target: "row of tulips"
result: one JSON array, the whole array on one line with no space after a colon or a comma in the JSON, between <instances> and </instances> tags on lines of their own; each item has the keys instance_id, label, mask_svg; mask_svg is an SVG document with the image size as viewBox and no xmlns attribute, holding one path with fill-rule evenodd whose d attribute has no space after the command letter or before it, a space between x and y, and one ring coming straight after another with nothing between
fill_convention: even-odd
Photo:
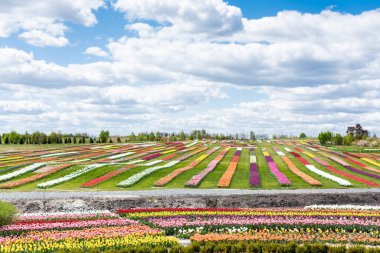
<instances>
[{"instance_id":1,"label":"row of tulips","mask_svg":"<svg viewBox=\"0 0 380 253\"><path fill-rule=\"evenodd\" d=\"M46 165L46 163L34 163L34 164L27 166L19 170L6 174L0 176L0 182L7 181L11 179L22 175L26 173L34 171Z\"/></svg>"},{"instance_id":2,"label":"row of tulips","mask_svg":"<svg viewBox=\"0 0 380 253\"><path fill-rule=\"evenodd\" d=\"M218 182L217 187L223 188L227 188L230 186L232 179L232 178L235 173L238 163L242 150L242 148L237 148L236 152L235 152L233 157L227 168L227 169Z\"/></svg>"},{"instance_id":3,"label":"row of tulips","mask_svg":"<svg viewBox=\"0 0 380 253\"><path fill-rule=\"evenodd\" d=\"M347 169L356 173L360 174L373 178L380 179L380 175L375 174L355 168L351 166L346 162L341 159L338 158L332 155L329 155L322 152L320 152L320 154L341 165ZM380 186L376 184L371 186ZM341 156L345 157L344 155Z\"/></svg>"},{"instance_id":4,"label":"row of tulips","mask_svg":"<svg viewBox=\"0 0 380 253\"><path fill-rule=\"evenodd\" d=\"M366 184L366 185L375 187L379 185L373 182L357 176L338 169L332 166L328 163L317 157L315 155L308 152L305 152L301 149L297 149L299 150L310 157L318 163L325 167L328 170L332 172L340 175L346 178L348 178L352 180ZM341 159L335 158L339 160ZM349 186L351 185L346 185Z\"/></svg>"},{"instance_id":5,"label":"row of tulips","mask_svg":"<svg viewBox=\"0 0 380 253\"><path fill-rule=\"evenodd\" d=\"M286 175L279 170L276 164L273 159L267 151L263 151L263 155L264 155L268 165L271 172L276 178L278 182L279 182L281 186L290 186L291 184L290 180L286 177Z\"/></svg>"},{"instance_id":6,"label":"row of tulips","mask_svg":"<svg viewBox=\"0 0 380 253\"><path fill-rule=\"evenodd\" d=\"M258 227L268 227L285 226L290 228L305 227L321 227L333 229L339 228L343 228L348 231L358 230L365 231L370 231L378 229L380 222L379 217L357 217L353 218L344 216L337 217L325 216L296 216L298 217L280 215L278 216L273 216L237 215L214 215L212 216L185 216L163 217L155 217L147 218L146 220L154 225L163 228L204 227L210 229L226 226L242 226L249 227L250 229Z\"/></svg>"},{"instance_id":7,"label":"row of tulips","mask_svg":"<svg viewBox=\"0 0 380 253\"><path fill-rule=\"evenodd\" d=\"M308 229L304 230L300 229L291 229L279 228L277 229L263 229L251 231L244 233L219 233L197 234L191 237L191 240L199 242L204 241L254 241L277 242L291 242L306 243L315 242L324 243L345 244L349 243L358 244L380 245L380 239L378 233L368 232L363 232L351 233L343 230L337 231L314 229Z\"/></svg>"},{"instance_id":8,"label":"row of tulips","mask_svg":"<svg viewBox=\"0 0 380 253\"><path fill-rule=\"evenodd\" d=\"M220 147L216 147L206 152L206 154L200 156L186 166L175 170L167 175L158 180L154 183L154 186L161 187L166 185L167 184L179 175L186 171L193 169L195 167L205 159L212 154L217 151Z\"/></svg>"},{"instance_id":9,"label":"row of tulips","mask_svg":"<svg viewBox=\"0 0 380 253\"><path fill-rule=\"evenodd\" d=\"M178 158L163 165L151 167L144 170L138 173L137 173L123 181L117 184L117 186L122 187L128 187L133 185L140 181L142 179L148 176L154 172L165 168L169 168L181 162L182 161L187 159L207 149L207 147L203 147L203 148L196 149L196 150L188 154L182 156Z\"/></svg>"},{"instance_id":10,"label":"row of tulips","mask_svg":"<svg viewBox=\"0 0 380 253\"><path fill-rule=\"evenodd\" d=\"M34 182L40 179L52 174L70 167L72 165L70 164L64 164L60 165L54 166L53 167L41 173L36 174L32 176L24 178L14 181L3 184L0 185L0 188L3 189L10 189L29 183Z\"/></svg>"},{"instance_id":11,"label":"row of tulips","mask_svg":"<svg viewBox=\"0 0 380 253\"><path fill-rule=\"evenodd\" d=\"M257 160L254 151L254 147L250 148L250 185L256 187L260 186L261 182L259 173L258 169Z\"/></svg>"},{"instance_id":12,"label":"row of tulips","mask_svg":"<svg viewBox=\"0 0 380 253\"><path fill-rule=\"evenodd\" d=\"M108 218L106 219L84 220L63 220L43 221L39 220L30 222L17 222L13 224L0 227L0 234L14 234L21 233L27 231L45 230L60 229L67 229L80 228L93 227L116 226L123 226L132 224L136 224L137 222L133 220L122 218Z\"/></svg>"},{"instance_id":13,"label":"row of tulips","mask_svg":"<svg viewBox=\"0 0 380 253\"><path fill-rule=\"evenodd\" d=\"M193 176L190 180L186 182L185 186L188 187L198 187L205 177L215 169L216 167L228 152L229 150L229 148L225 148L225 149L221 151L215 159L210 162L206 168L199 173Z\"/></svg>"},{"instance_id":14,"label":"row of tulips","mask_svg":"<svg viewBox=\"0 0 380 253\"><path fill-rule=\"evenodd\" d=\"M108 165L106 164L91 164L93 165L89 165L83 168L73 172L67 175L42 183L38 184L37 187L40 188L47 188L66 182L72 179L80 176L91 171L96 169Z\"/></svg>"},{"instance_id":15,"label":"row of tulips","mask_svg":"<svg viewBox=\"0 0 380 253\"><path fill-rule=\"evenodd\" d=\"M138 157L145 156L144 158L127 163L128 165L122 168L106 173L106 174L99 177L86 182L85 183L80 186L82 187L93 187L108 180L117 176L125 172L126 171L136 167L139 166L138 164L147 160L149 160L155 158L157 153L146 156L147 153L143 154L137 154ZM179 155L178 153L174 153L174 154L169 155L161 159L163 161L171 160Z\"/></svg>"},{"instance_id":16,"label":"row of tulips","mask_svg":"<svg viewBox=\"0 0 380 253\"><path fill-rule=\"evenodd\" d=\"M20 238L15 239L14 237L6 238L0 245L0 252L10 252L14 253L29 252L55 252L59 251L70 252L100 252L125 249L131 246L136 247L142 247L146 246L151 247L156 246L169 247L178 245L178 239L174 237L164 236L148 227L141 225L133 226L109 228L96 228L80 230L62 231L50 231L39 233L32 233Z\"/></svg>"},{"instance_id":17,"label":"row of tulips","mask_svg":"<svg viewBox=\"0 0 380 253\"><path fill-rule=\"evenodd\" d=\"M321 186L322 184L317 180L310 176L298 169L296 165L287 157L286 157L284 153L280 151L275 152L278 154L287 165L290 170L296 175L300 177L302 179L307 183L313 186Z\"/></svg>"},{"instance_id":18,"label":"row of tulips","mask_svg":"<svg viewBox=\"0 0 380 253\"><path fill-rule=\"evenodd\" d=\"M336 176L328 173L317 168L313 165L309 163L306 159L300 156L300 154L294 151L291 151L293 152L289 152L295 157L302 163L304 164L307 169L316 174L320 176L330 180L337 183L342 186L352 186L351 182ZM312 158L318 162L318 157L314 157Z\"/></svg>"},{"instance_id":19,"label":"row of tulips","mask_svg":"<svg viewBox=\"0 0 380 253\"><path fill-rule=\"evenodd\" d=\"M107 210L83 210L79 211L75 210L77 211L55 212L43 212L29 213L25 213L18 215L16 220L19 221L32 221L41 220L39 221L48 220L83 220L87 219L108 218L113 218L118 217L118 215Z\"/></svg>"},{"instance_id":20,"label":"row of tulips","mask_svg":"<svg viewBox=\"0 0 380 253\"><path fill-rule=\"evenodd\" d=\"M380 212L370 209L371 210L351 209L326 209L322 208L316 209L292 208L253 208L249 209L237 208L146 208L144 209L121 209L116 212L131 219L142 219L150 217L163 217L186 216L213 216L217 215L252 216L308 216L319 216L340 217L344 216L351 217L380 217Z\"/></svg>"}]
</instances>

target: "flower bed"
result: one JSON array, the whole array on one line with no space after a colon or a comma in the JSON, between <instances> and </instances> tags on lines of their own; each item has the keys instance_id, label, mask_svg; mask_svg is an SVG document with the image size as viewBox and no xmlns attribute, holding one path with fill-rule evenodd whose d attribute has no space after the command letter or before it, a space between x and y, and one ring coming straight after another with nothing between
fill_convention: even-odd
<instances>
[{"instance_id":1,"label":"flower bed","mask_svg":"<svg viewBox=\"0 0 380 253\"><path fill-rule=\"evenodd\" d=\"M210 155L217 151L220 147L216 147L206 152L206 154L199 157L190 163L186 166L175 170L173 172L158 180L154 183L154 186L161 187L167 184L171 181L176 177L182 173L191 169L192 169L200 163Z\"/></svg>"},{"instance_id":2,"label":"flower bed","mask_svg":"<svg viewBox=\"0 0 380 253\"><path fill-rule=\"evenodd\" d=\"M278 168L276 164L273 159L267 151L264 151L263 153L267 162L269 168L271 172L276 178L278 182L279 182L281 186L290 186L291 184L290 180L286 177L286 175L281 172Z\"/></svg>"},{"instance_id":3,"label":"flower bed","mask_svg":"<svg viewBox=\"0 0 380 253\"><path fill-rule=\"evenodd\" d=\"M250 148L250 185L256 187L260 186L261 182L259 173L258 169L257 160L254 152L254 148Z\"/></svg>"},{"instance_id":4,"label":"flower bed","mask_svg":"<svg viewBox=\"0 0 380 253\"><path fill-rule=\"evenodd\" d=\"M69 164L63 164L61 165L55 166L41 173L25 178L3 184L0 185L0 188L3 189L9 189L13 188L29 183L36 181L54 173L70 167L71 166L73 165Z\"/></svg>"},{"instance_id":5,"label":"flower bed","mask_svg":"<svg viewBox=\"0 0 380 253\"><path fill-rule=\"evenodd\" d=\"M282 241L291 241L304 243L313 242L344 243L356 243L380 245L379 227L380 223L380 210L376 208L359 208L347 206L341 207L337 206L333 208L314 207L302 208L267 208L245 209L187 208L172 209L168 208L134 209L118 210L125 216L164 230L167 235L174 235L185 238L190 238L194 241L207 241L211 238L222 238L219 240Z\"/></svg>"},{"instance_id":6,"label":"flower bed","mask_svg":"<svg viewBox=\"0 0 380 253\"><path fill-rule=\"evenodd\" d=\"M242 150L242 148L237 148L237 149L227 169L218 182L217 187L222 188L227 188L229 187L233 176L236 170L238 163Z\"/></svg>"},{"instance_id":7,"label":"flower bed","mask_svg":"<svg viewBox=\"0 0 380 253\"><path fill-rule=\"evenodd\" d=\"M38 184L37 187L40 188L48 188L53 186L59 184L66 182L72 179L80 176L93 170L107 165L108 164L91 164L93 165L89 165L81 169L69 174L59 178L42 183Z\"/></svg>"},{"instance_id":8,"label":"flower bed","mask_svg":"<svg viewBox=\"0 0 380 253\"><path fill-rule=\"evenodd\" d=\"M296 152L289 152L292 154L301 162L304 164L307 169L313 172L318 175L335 182L342 186L352 186L351 182L323 171L318 169L314 165L310 164L307 160L302 157ZM318 162L320 159L317 157L313 157L314 160ZM334 168L330 168L330 170L332 169Z\"/></svg>"},{"instance_id":9,"label":"flower bed","mask_svg":"<svg viewBox=\"0 0 380 253\"><path fill-rule=\"evenodd\" d=\"M27 166L19 170L3 175L0 176L0 182L6 181L18 176L22 175L26 173L34 171L46 165L46 163L34 163L34 164Z\"/></svg>"},{"instance_id":10,"label":"flower bed","mask_svg":"<svg viewBox=\"0 0 380 253\"><path fill-rule=\"evenodd\" d=\"M228 153L229 149L230 148L225 148L225 149L221 151L217 157L212 161L210 162L206 168L196 175L192 177L189 181L186 182L185 186L188 187L197 187L208 174L213 171L226 154Z\"/></svg>"}]
</instances>

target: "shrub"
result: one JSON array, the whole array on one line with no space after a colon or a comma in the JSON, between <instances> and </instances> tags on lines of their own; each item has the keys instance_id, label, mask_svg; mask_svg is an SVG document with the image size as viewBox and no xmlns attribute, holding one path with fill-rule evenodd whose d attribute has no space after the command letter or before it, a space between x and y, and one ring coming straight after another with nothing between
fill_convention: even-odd
<instances>
[{"instance_id":1,"label":"shrub","mask_svg":"<svg viewBox=\"0 0 380 253\"><path fill-rule=\"evenodd\" d=\"M16 207L12 204L6 202L0 201L0 226L11 224L15 215L16 215L17 211Z\"/></svg>"}]
</instances>

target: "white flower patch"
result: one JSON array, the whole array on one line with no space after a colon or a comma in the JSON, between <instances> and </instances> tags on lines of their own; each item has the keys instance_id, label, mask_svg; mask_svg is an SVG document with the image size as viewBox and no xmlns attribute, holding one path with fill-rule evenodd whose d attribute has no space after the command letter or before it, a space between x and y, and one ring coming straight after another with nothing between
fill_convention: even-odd
<instances>
[{"instance_id":1,"label":"white flower patch","mask_svg":"<svg viewBox=\"0 0 380 253\"><path fill-rule=\"evenodd\" d=\"M125 163L126 165L127 163L127 165L140 163L146 161L144 160L138 159L140 160L136 160Z\"/></svg>"},{"instance_id":2,"label":"white flower patch","mask_svg":"<svg viewBox=\"0 0 380 253\"><path fill-rule=\"evenodd\" d=\"M71 151L73 152L63 152L50 154L44 155L39 156L42 158L46 158L51 157L64 155L71 154L77 154L80 152Z\"/></svg>"},{"instance_id":3,"label":"white flower patch","mask_svg":"<svg viewBox=\"0 0 380 253\"><path fill-rule=\"evenodd\" d=\"M141 165L143 166L150 166L163 162L163 160L161 160L157 159L159 160L154 160L144 164Z\"/></svg>"},{"instance_id":4,"label":"white flower patch","mask_svg":"<svg viewBox=\"0 0 380 253\"><path fill-rule=\"evenodd\" d=\"M281 151L276 151L276 153L280 156L285 156L285 154Z\"/></svg>"},{"instance_id":5,"label":"white flower patch","mask_svg":"<svg viewBox=\"0 0 380 253\"><path fill-rule=\"evenodd\" d=\"M380 210L380 206L361 205L352 205L349 204L345 205L315 205L305 206L305 209L324 209L341 210Z\"/></svg>"},{"instance_id":6,"label":"white flower patch","mask_svg":"<svg viewBox=\"0 0 380 253\"><path fill-rule=\"evenodd\" d=\"M113 145L106 145L104 146L99 146L93 147L90 149L101 149L113 147Z\"/></svg>"},{"instance_id":7,"label":"white flower patch","mask_svg":"<svg viewBox=\"0 0 380 253\"><path fill-rule=\"evenodd\" d=\"M305 147L308 149L315 152L319 150L316 149L311 147Z\"/></svg>"},{"instance_id":8,"label":"white flower patch","mask_svg":"<svg viewBox=\"0 0 380 253\"><path fill-rule=\"evenodd\" d=\"M189 144L185 145L186 148L187 146L187 148L195 145L199 142L197 141L195 141Z\"/></svg>"},{"instance_id":9,"label":"white flower patch","mask_svg":"<svg viewBox=\"0 0 380 253\"><path fill-rule=\"evenodd\" d=\"M36 163L25 167L21 169L4 175L0 176L0 182L9 180L13 178L29 172L34 171L46 165L46 163Z\"/></svg>"},{"instance_id":10,"label":"white flower patch","mask_svg":"<svg viewBox=\"0 0 380 253\"><path fill-rule=\"evenodd\" d=\"M37 185L38 188L47 188L61 183L66 182L72 179L84 174L97 168L102 167L107 165L109 164L93 164L85 167L67 175L59 178L42 183Z\"/></svg>"},{"instance_id":11,"label":"white flower patch","mask_svg":"<svg viewBox=\"0 0 380 253\"><path fill-rule=\"evenodd\" d=\"M87 158L78 160L68 161L71 163L75 163L82 162L91 161L91 159L90 158Z\"/></svg>"},{"instance_id":12,"label":"white flower patch","mask_svg":"<svg viewBox=\"0 0 380 253\"><path fill-rule=\"evenodd\" d=\"M250 158L250 163L257 163L257 159L256 156L251 155Z\"/></svg>"},{"instance_id":13,"label":"white flower patch","mask_svg":"<svg viewBox=\"0 0 380 253\"><path fill-rule=\"evenodd\" d=\"M318 169L313 165L308 164L310 165L305 165L309 170L323 177L331 180L339 184L339 185L346 186L351 186L352 184L348 181L344 179L340 178L330 174Z\"/></svg>"},{"instance_id":14,"label":"white flower patch","mask_svg":"<svg viewBox=\"0 0 380 253\"><path fill-rule=\"evenodd\" d=\"M292 150L286 147L285 148L284 147L285 151L290 152L292 152Z\"/></svg>"},{"instance_id":15,"label":"white flower patch","mask_svg":"<svg viewBox=\"0 0 380 253\"><path fill-rule=\"evenodd\" d=\"M115 155L108 157L108 159L113 159L111 160L116 159L127 156L134 154L136 153L134 152L126 152L128 153L124 153Z\"/></svg>"},{"instance_id":16,"label":"white flower patch","mask_svg":"<svg viewBox=\"0 0 380 253\"><path fill-rule=\"evenodd\" d=\"M170 162L164 165L152 167L146 169L141 172L138 173L119 183L117 186L122 187L127 187L132 185L136 183L146 176L147 176L154 172L155 171L165 168L171 167L175 165L181 161L175 160L174 161L170 161Z\"/></svg>"}]
</instances>

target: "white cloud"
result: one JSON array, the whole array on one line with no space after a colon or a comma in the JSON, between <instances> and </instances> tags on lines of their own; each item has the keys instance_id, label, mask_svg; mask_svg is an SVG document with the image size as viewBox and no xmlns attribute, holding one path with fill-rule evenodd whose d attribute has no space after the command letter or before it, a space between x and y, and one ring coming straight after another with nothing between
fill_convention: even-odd
<instances>
[{"instance_id":1,"label":"white cloud","mask_svg":"<svg viewBox=\"0 0 380 253\"><path fill-rule=\"evenodd\" d=\"M92 55L100 57L107 57L108 55L108 53L100 48L98 47L88 47L85 51L84 53L90 55Z\"/></svg>"},{"instance_id":2,"label":"white cloud","mask_svg":"<svg viewBox=\"0 0 380 253\"><path fill-rule=\"evenodd\" d=\"M164 1L158 0L142 0L138 1L124 0L118 0L114 5L115 9L119 10L124 12L127 18L131 20L135 19L140 20L154 20L163 24L167 22L173 25L174 30L195 34L204 34L225 35L234 33L242 29L242 17L241 10L234 6L229 5L225 2L221 0L184 0L180 1L174 0L168 0Z\"/></svg>"},{"instance_id":3,"label":"white cloud","mask_svg":"<svg viewBox=\"0 0 380 253\"><path fill-rule=\"evenodd\" d=\"M243 17L240 10L220 0L200 1L167 1L149 0L135 1L119 0L113 4L116 9L125 13L127 35L109 41L104 50L99 47L88 47L84 53L106 58L92 63L60 65L39 59L30 52L9 48L0 48L0 90L1 112L10 112L12 105L8 103L12 98L27 107L30 101L38 101L30 115L16 108L13 113L0 114L0 125L3 130L16 125L22 113L27 125L18 127L38 129L59 129L76 132L78 128L94 133L103 128L108 128L114 133L147 130L190 130L194 128L205 128L211 131L230 132L240 132L253 130L257 132L297 134L303 132L314 134L322 130L344 131L346 126L360 122L372 132L380 132L378 124L380 117L380 33L380 9L353 15L326 10L319 14L304 14L294 11L283 11L272 17L249 19ZM64 2L62 7L45 15L37 11L51 5L37 5L36 16L28 20L11 21L8 17L0 22L0 36L7 36L20 31L19 37L35 45L64 45L66 27L64 20L88 26L97 22L92 10L100 7L90 1L81 1L81 6ZM17 13L19 9L11 7L9 13ZM7 15L0 4L0 15ZM88 10L79 13L69 8ZM53 97L54 105L49 104Z\"/></svg>"},{"instance_id":4,"label":"white cloud","mask_svg":"<svg viewBox=\"0 0 380 253\"><path fill-rule=\"evenodd\" d=\"M29 44L37 46L49 46L60 47L68 44L67 38L65 38L64 33L67 28L64 23L66 21L86 26L91 26L97 23L96 17L93 12L103 5L103 0L79 0L75 1L65 0L44 0L40 1L26 0L19 0L9 1L0 1L0 37L8 37L14 33L21 32L19 37Z\"/></svg>"}]
</instances>

